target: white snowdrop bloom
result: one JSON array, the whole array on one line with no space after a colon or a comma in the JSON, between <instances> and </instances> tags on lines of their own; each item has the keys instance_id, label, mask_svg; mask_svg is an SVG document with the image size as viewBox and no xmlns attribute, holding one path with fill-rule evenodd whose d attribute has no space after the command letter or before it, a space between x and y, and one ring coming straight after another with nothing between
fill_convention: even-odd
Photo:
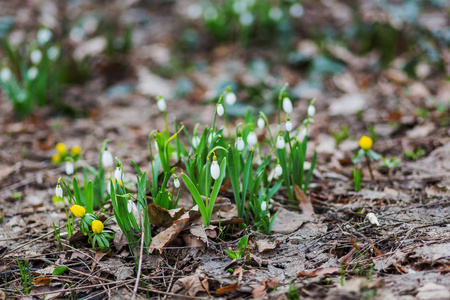
<instances>
[{"instance_id":1,"label":"white snowdrop bloom","mask_svg":"<svg viewBox=\"0 0 450 300\"><path fill-rule=\"evenodd\" d=\"M265 120L261 117L260 116L257 122L257 124L258 128L263 129L265 125Z\"/></svg>"},{"instance_id":2,"label":"white snowdrop bloom","mask_svg":"<svg viewBox=\"0 0 450 300\"><path fill-rule=\"evenodd\" d=\"M287 97L286 96L283 100L282 105L282 107L285 113L289 114L290 113L293 111L293 106L291 100Z\"/></svg>"},{"instance_id":3,"label":"white snowdrop bloom","mask_svg":"<svg viewBox=\"0 0 450 300\"><path fill-rule=\"evenodd\" d=\"M269 12L269 16L272 20L277 21L279 21L282 17L283 13L281 9L277 7L272 7Z\"/></svg>"},{"instance_id":4,"label":"white snowdrop bloom","mask_svg":"<svg viewBox=\"0 0 450 300\"><path fill-rule=\"evenodd\" d=\"M197 148L200 142L200 137L198 135L194 135L192 139L192 144L194 148Z\"/></svg>"},{"instance_id":5,"label":"white snowdrop bloom","mask_svg":"<svg viewBox=\"0 0 450 300\"><path fill-rule=\"evenodd\" d=\"M303 6L301 4L297 3L295 4L294 4L290 7L289 12L291 15L292 16L296 18L300 18L303 15L304 11Z\"/></svg>"},{"instance_id":6,"label":"white snowdrop bloom","mask_svg":"<svg viewBox=\"0 0 450 300\"><path fill-rule=\"evenodd\" d=\"M217 158L214 156L212 164L210 169L211 175L214 180L217 180L220 175L220 169L219 165L217 161Z\"/></svg>"},{"instance_id":7,"label":"white snowdrop bloom","mask_svg":"<svg viewBox=\"0 0 450 300\"><path fill-rule=\"evenodd\" d=\"M221 116L224 114L224 108L222 104L219 104L217 107L217 113L220 117Z\"/></svg>"},{"instance_id":8,"label":"white snowdrop bloom","mask_svg":"<svg viewBox=\"0 0 450 300\"><path fill-rule=\"evenodd\" d=\"M267 202L265 201L264 200L261 204L261 209L262 211L266 211L267 209Z\"/></svg>"},{"instance_id":9,"label":"white snowdrop bloom","mask_svg":"<svg viewBox=\"0 0 450 300\"><path fill-rule=\"evenodd\" d=\"M71 175L74 173L74 166L73 162L69 161L66 161L65 170L66 174L70 176Z\"/></svg>"},{"instance_id":10,"label":"white snowdrop bloom","mask_svg":"<svg viewBox=\"0 0 450 300\"><path fill-rule=\"evenodd\" d=\"M114 174L114 176L117 181L118 182L122 180L123 173L120 167L116 167Z\"/></svg>"},{"instance_id":11,"label":"white snowdrop bloom","mask_svg":"<svg viewBox=\"0 0 450 300\"><path fill-rule=\"evenodd\" d=\"M167 108L166 101L162 97L158 99L157 104L158 109L162 112L165 112Z\"/></svg>"},{"instance_id":12,"label":"white snowdrop bloom","mask_svg":"<svg viewBox=\"0 0 450 300\"><path fill-rule=\"evenodd\" d=\"M38 74L38 69L34 66L30 68L27 72L27 77L32 80L36 78Z\"/></svg>"},{"instance_id":13,"label":"white snowdrop bloom","mask_svg":"<svg viewBox=\"0 0 450 300\"><path fill-rule=\"evenodd\" d=\"M316 109L315 111L315 106L311 105L309 105L307 111L308 115L311 117L315 115Z\"/></svg>"},{"instance_id":14,"label":"white snowdrop bloom","mask_svg":"<svg viewBox=\"0 0 450 300\"><path fill-rule=\"evenodd\" d=\"M277 164L275 168L275 175L277 178L282 175L282 168L280 164Z\"/></svg>"},{"instance_id":15,"label":"white snowdrop bloom","mask_svg":"<svg viewBox=\"0 0 450 300\"><path fill-rule=\"evenodd\" d=\"M82 27L87 34L91 34L95 32L97 30L99 23L98 19L92 16L89 16L84 22L82 26Z\"/></svg>"},{"instance_id":16,"label":"white snowdrop bloom","mask_svg":"<svg viewBox=\"0 0 450 300\"><path fill-rule=\"evenodd\" d=\"M247 137L247 143L252 146L256 145L257 141L257 136L254 131L250 131Z\"/></svg>"},{"instance_id":17,"label":"white snowdrop bloom","mask_svg":"<svg viewBox=\"0 0 450 300\"><path fill-rule=\"evenodd\" d=\"M58 183L55 189L55 195L58 197L63 198L63 191L59 183Z\"/></svg>"},{"instance_id":18,"label":"white snowdrop bloom","mask_svg":"<svg viewBox=\"0 0 450 300\"><path fill-rule=\"evenodd\" d=\"M366 217L369 221L370 223L374 225L381 226L378 220L378 219L374 213L368 213L366 216Z\"/></svg>"},{"instance_id":19,"label":"white snowdrop bloom","mask_svg":"<svg viewBox=\"0 0 450 300\"><path fill-rule=\"evenodd\" d=\"M298 139L301 141L304 141L302 140L306 137L304 136L307 136L307 131L306 127L305 127L301 128L301 129L298 135Z\"/></svg>"},{"instance_id":20,"label":"white snowdrop bloom","mask_svg":"<svg viewBox=\"0 0 450 300\"><path fill-rule=\"evenodd\" d=\"M290 132L292 130L293 126L292 122L289 120L285 123L285 127L286 131Z\"/></svg>"},{"instance_id":21,"label":"white snowdrop bloom","mask_svg":"<svg viewBox=\"0 0 450 300\"><path fill-rule=\"evenodd\" d=\"M254 17L250 12L246 11L245 12L241 14L239 20L242 26L248 26L252 24L254 19Z\"/></svg>"},{"instance_id":22,"label":"white snowdrop bloom","mask_svg":"<svg viewBox=\"0 0 450 300\"><path fill-rule=\"evenodd\" d=\"M76 26L71 29L69 33L69 37L74 43L78 43L82 41L84 38L86 34L83 28Z\"/></svg>"},{"instance_id":23,"label":"white snowdrop bloom","mask_svg":"<svg viewBox=\"0 0 450 300\"><path fill-rule=\"evenodd\" d=\"M211 133L208 137L208 143L211 144L214 139L215 139L217 135L213 133Z\"/></svg>"},{"instance_id":24,"label":"white snowdrop bloom","mask_svg":"<svg viewBox=\"0 0 450 300\"><path fill-rule=\"evenodd\" d=\"M242 137L240 136L239 136L236 141L235 146L238 151L242 151L244 149L245 145L245 144Z\"/></svg>"},{"instance_id":25,"label":"white snowdrop bloom","mask_svg":"<svg viewBox=\"0 0 450 300\"><path fill-rule=\"evenodd\" d=\"M174 180L174 186L175 188L179 188L180 186L180 181L178 180L179 179L175 177Z\"/></svg>"},{"instance_id":26,"label":"white snowdrop bloom","mask_svg":"<svg viewBox=\"0 0 450 300\"><path fill-rule=\"evenodd\" d=\"M196 19L200 18L203 12L202 6L197 3L192 3L194 4L190 4L187 10L187 14L190 19Z\"/></svg>"},{"instance_id":27,"label":"white snowdrop bloom","mask_svg":"<svg viewBox=\"0 0 450 300\"><path fill-rule=\"evenodd\" d=\"M133 200L130 199L129 201L128 199L127 206L128 213L135 212L139 211L137 209L137 207Z\"/></svg>"},{"instance_id":28,"label":"white snowdrop bloom","mask_svg":"<svg viewBox=\"0 0 450 300\"><path fill-rule=\"evenodd\" d=\"M218 16L217 10L213 7L209 7L205 10L204 14L204 18L207 20L213 20L217 18Z\"/></svg>"},{"instance_id":29,"label":"white snowdrop bloom","mask_svg":"<svg viewBox=\"0 0 450 300\"><path fill-rule=\"evenodd\" d=\"M244 1L235 1L233 4L233 9L235 13L240 14L244 13L247 9L247 3Z\"/></svg>"},{"instance_id":30,"label":"white snowdrop bloom","mask_svg":"<svg viewBox=\"0 0 450 300\"><path fill-rule=\"evenodd\" d=\"M47 51L47 56L51 61L55 61L59 56L60 52L59 48L55 46L51 46Z\"/></svg>"},{"instance_id":31,"label":"white snowdrop bloom","mask_svg":"<svg viewBox=\"0 0 450 300\"><path fill-rule=\"evenodd\" d=\"M155 139L154 144L154 145L156 152L159 152L159 147L157 142L156 141Z\"/></svg>"},{"instance_id":32,"label":"white snowdrop bloom","mask_svg":"<svg viewBox=\"0 0 450 300\"><path fill-rule=\"evenodd\" d=\"M37 41L39 45L43 45L50 41L53 35L53 33L47 28L42 28L38 30L37 35Z\"/></svg>"},{"instance_id":33,"label":"white snowdrop bloom","mask_svg":"<svg viewBox=\"0 0 450 300\"><path fill-rule=\"evenodd\" d=\"M232 92L230 92L226 94L225 99L226 104L231 105L233 105L236 101L237 100L236 95Z\"/></svg>"},{"instance_id":34,"label":"white snowdrop bloom","mask_svg":"<svg viewBox=\"0 0 450 300\"><path fill-rule=\"evenodd\" d=\"M101 160L103 167L111 167L113 164L113 158L111 153L106 149L105 149L102 154Z\"/></svg>"},{"instance_id":35,"label":"white snowdrop bloom","mask_svg":"<svg viewBox=\"0 0 450 300\"><path fill-rule=\"evenodd\" d=\"M12 74L11 70L7 67L6 67L2 68L2 69L0 73L0 77L2 81L3 82L7 82L11 79L12 75Z\"/></svg>"},{"instance_id":36,"label":"white snowdrop bloom","mask_svg":"<svg viewBox=\"0 0 450 300\"><path fill-rule=\"evenodd\" d=\"M34 49L30 54L30 60L31 60L33 64L39 64L41 62L42 58L42 52L38 49Z\"/></svg>"},{"instance_id":37,"label":"white snowdrop bloom","mask_svg":"<svg viewBox=\"0 0 450 300\"><path fill-rule=\"evenodd\" d=\"M283 137L284 136L279 135L277 138L276 143L276 147L279 149L284 149L285 147L285 141Z\"/></svg>"}]
</instances>

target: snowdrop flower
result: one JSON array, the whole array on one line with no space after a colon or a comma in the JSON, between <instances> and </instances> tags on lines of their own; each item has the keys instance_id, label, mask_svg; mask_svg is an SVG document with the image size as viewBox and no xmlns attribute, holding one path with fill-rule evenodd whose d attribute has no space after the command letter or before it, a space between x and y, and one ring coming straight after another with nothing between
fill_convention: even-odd
<instances>
[{"instance_id":1,"label":"snowdrop flower","mask_svg":"<svg viewBox=\"0 0 450 300\"><path fill-rule=\"evenodd\" d=\"M67 175L72 175L74 172L74 166L73 162L69 161L67 161L65 167L65 171Z\"/></svg>"},{"instance_id":2,"label":"snowdrop flower","mask_svg":"<svg viewBox=\"0 0 450 300\"><path fill-rule=\"evenodd\" d=\"M292 130L293 126L293 125L289 118L287 118L287 120L285 124L285 127L286 131L290 132Z\"/></svg>"},{"instance_id":3,"label":"snowdrop flower","mask_svg":"<svg viewBox=\"0 0 450 300\"><path fill-rule=\"evenodd\" d=\"M247 137L247 143L252 146L256 145L257 141L257 136L254 131L250 131Z\"/></svg>"},{"instance_id":4,"label":"snowdrop flower","mask_svg":"<svg viewBox=\"0 0 450 300\"><path fill-rule=\"evenodd\" d=\"M244 1L235 1L233 4L233 9L237 14L241 14L245 12L247 8L247 3Z\"/></svg>"},{"instance_id":5,"label":"snowdrop flower","mask_svg":"<svg viewBox=\"0 0 450 300\"><path fill-rule=\"evenodd\" d=\"M38 49L34 49L30 54L30 60L31 60L33 64L39 64L41 62L42 58L42 52Z\"/></svg>"},{"instance_id":6,"label":"snowdrop flower","mask_svg":"<svg viewBox=\"0 0 450 300\"><path fill-rule=\"evenodd\" d=\"M266 211L267 207L267 202L265 201L264 200L261 204L261 209L262 211Z\"/></svg>"},{"instance_id":7,"label":"snowdrop flower","mask_svg":"<svg viewBox=\"0 0 450 300\"><path fill-rule=\"evenodd\" d=\"M217 113L220 117L221 116L224 114L224 108L222 104L220 104L222 103L218 104L217 109Z\"/></svg>"},{"instance_id":8,"label":"snowdrop flower","mask_svg":"<svg viewBox=\"0 0 450 300\"><path fill-rule=\"evenodd\" d=\"M164 98L160 97L159 98L157 102L157 106L158 108L161 112L165 112L167 108L166 101L165 102Z\"/></svg>"},{"instance_id":9,"label":"snowdrop flower","mask_svg":"<svg viewBox=\"0 0 450 300\"><path fill-rule=\"evenodd\" d=\"M217 18L218 16L217 10L213 7L209 7L205 10L204 14L204 18L207 20L213 20Z\"/></svg>"},{"instance_id":10,"label":"snowdrop flower","mask_svg":"<svg viewBox=\"0 0 450 300\"><path fill-rule=\"evenodd\" d=\"M4 69L3 67L0 73L0 77L2 82L7 82L11 79L12 75L12 74L11 70L8 67L4 67Z\"/></svg>"},{"instance_id":11,"label":"snowdrop flower","mask_svg":"<svg viewBox=\"0 0 450 300\"><path fill-rule=\"evenodd\" d=\"M42 28L38 30L37 35L37 41L39 45L43 45L50 41L53 35L51 31L47 28Z\"/></svg>"},{"instance_id":12,"label":"snowdrop flower","mask_svg":"<svg viewBox=\"0 0 450 300\"><path fill-rule=\"evenodd\" d=\"M47 56L51 61L55 61L59 56L60 52L59 48L55 46L51 46L47 51Z\"/></svg>"},{"instance_id":13,"label":"snowdrop flower","mask_svg":"<svg viewBox=\"0 0 450 300\"><path fill-rule=\"evenodd\" d=\"M304 136L307 136L307 129L308 128L305 127L301 128L301 129L298 135L298 139L301 141L304 141L302 140L306 137Z\"/></svg>"},{"instance_id":14,"label":"snowdrop flower","mask_svg":"<svg viewBox=\"0 0 450 300\"><path fill-rule=\"evenodd\" d=\"M282 168L280 164L277 164L275 168L275 175L277 178L282 175Z\"/></svg>"},{"instance_id":15,"label":"snowdrop flower","mask_svg":"<svg viewBox=\"0 0 450 300\"><path fill-rule=\"evenodd\" d=\"M122 180L123 173L120 167L116 167L114 174L114 176L118 183L119 182Z\"/></svg>"},{"instance_id":16,"label":"snowdrop flower","mask_svg":"<svg viewBox=\"0 0 450 300\"><path fill-rule=\"evenodd\" d=\"M230 106L234 104L235 103L237 99L235 94L232 92L230 92L226 94L225 99L226 104L230 105Z\"/></svg>"},{"instance_id":17,"label":"snowdrop flower","mask_svg":"<svg viewBox=\"0 0 450 300\"><path fill-rule=\"evenodd\" d=\"M139 211L137 209L137 208L136 204L130 199L129 201L128 199L127 206L128 213L135 212Z\"/></svg>"},{"instance_id":18,"label":"snowdrop flower","mask_svg":"<svg viewBox=\"0 0 450 300\"><path fill-rule=\"evenodd\" d=\"M297 3L290 7L289 12L291 15L292 16L296 18L300 18L303 15L304 11L303 6L301 4Z\"/></svg>"},{"instance_id":19,"label":"snowdrop flower","mask_svg":"<svg viewBox=\"0 0 450 300\"><path fill-rule=\"evenodd\" d=\"M237 140L236 141L235 146L238 151L242 151L244 149L245 145L244 141L243 140L242 136L238 136Z\"/></svg>"},{"instance_id":20,"label":"snowdrop flower","mask_svg":"<svg viewBox=\"0 0 450 300\"><path fill-rule=\"evenodd\" d=\"M28 79L32 80L36 78L38 74L38 69L34 66L32 67L27 71L27 75Z\"/></svg>"},{"instance_id":21,"label":"snowdrop flower","mask_svg":"<svg viewBox=\"0 0 450 300\"><path fill-rule=\"evenodd\" d=\"M285 141L282 135L278 135L276 142L276 147L279 149L284 149L285 147Z\"/></svg>"},{"instance_id":22,"label":"snowdrop flower","mask_svg":"<svg viewBox=\"0 0 450 300\"><path fill-rule=\"evenodd\" d=\"M286 96L283 100L282 105L284 111L288 114L292 112L293 110L293 106L291 100L287 97Z\"/></svg>"},{"instance_id":23,"label":"snowdrop flower","mask_svg":"<svg viewBox=\"0 0 450 300\"><path fill-rule=\"evenodd\" d=\"M106 147L102 154L101 160L103 167L111 167L113 164L113 159L112 155L108 150Z\"/></svg>"},{"instance_id":24,"label":"snowdrop flower","mask_svg":"<svg viewBox=\"0 0 450 300\"><path fill-rule=\"evenodd\" d=\"M203 10L202 6L197 3L190 4L187 10L187 14L190 19L196 19L200 18L203 12Z\"/></svg>"},{"instance_id":25,"label":"snowdrop flower","mask_svg":"<svg viewBox=\"0 0 450 300\"><path fill-rule=\"evenodd\" d=\"M260 116L257 122L257 124L258 128L263 129L265 125L265 120L261 117Z\"/></svg>"},{"instance_id":26,"label":"snowdrop flower","mask_svg":"<svg viewBox=\"0 0 450 300\"><path fill-rule=\"evenodd\" d=\"M214 153L212 164L210 169L211 175L214 180L217 180L219 178L220 174L220 168L218 164L216 155Z\"/></svg>"},{"instance_id":27,"label":"snowdrop flower","mask_svg":"<svg viewBox=\"0 0 450 300\"><path fill-rule=\"evenodd\" d=\"M154 144L155 148L158 153L159 151L159 147L157 142L155 139Z\"/></svg>"},{"instance_id":28,"label":"snowdrop flower","mask_svg":"<svg viewBox=\"0 0 450 300\"><path fill-rule=\"evenodd\" d=\"M307 111L307 112L310 117L314 116L316 109L315 111L315 106L311 105L309 105Z\"/></svg>"},{"instance_id":29,"label":"snowdrop flower","mask_svg":"<svg viewBox=\"0 0 450 300\"><path fill-rule=\"evenodd\" d=\"M283 14L281 9L277 7L272 7L269 12L269 16L271 19L275 21L279 21L282 17Z\"/></svg>"},{"instance_id":30,"label":"snowdrop flower","mask_svg":"<svg viewBox=\"0 0 450 300\"><path fill-rule=\"evenodd\" d=\"M180 186L180 182L176 176L174 174L174 186L175 188L179 188Z\"/></svg>"},{"instance_id":31,"label":"snowdrop flower","mask_svg":"<svg viewBox=\"0 0 450 300\"><path fill-rule=\"evenodd\" d=\"M58 197L63 198L63 191L59 183L59 181L55 189L55 195Z\"/></svg>"},{"instance_id":32,"label":"snowdrop flower","mask_svg":"<svg viewBox=\"0 0 450 300\"><path fill-rule=\"evenodd\" d=\"M246 11L245 12L241 14L239 20L242 26L248 26L252 24L254 19L254 17L250 12Z\"/></svg>"},{"instance_id":33,"label":"snowdrop flower","mask_svg":"<svg viewBox=\"0 0 450 300\"><path fill-rule=\"evenodd\" d=\"M200 142L200 139L198 135L194 135L192 139L192 146L195 148L197 148Z\"/></svg>"},{"instance_id":34,"label":"snowdrop flower","mask_svg":"<svg viewBox=\"0 0 450 300\"><path fill-rule=\"evenodd\" d=\"M373 213L368 213L366 216L366 217L369 221L370 223L374 225L381 226L375 214Z\"/></svg>"},{"instance_id":35,"label":"snowdrop flower","mask_svg":"<svg viewBox=\"0 0 450 300\"><path fill-rule=\"evenodd\" d=\"M77 27L72 28L69 33L69 37L73 42L77 43L81 42L84 38L86 33L85 32L83 28L77 26Z\"/></svg>"}]
</instances>

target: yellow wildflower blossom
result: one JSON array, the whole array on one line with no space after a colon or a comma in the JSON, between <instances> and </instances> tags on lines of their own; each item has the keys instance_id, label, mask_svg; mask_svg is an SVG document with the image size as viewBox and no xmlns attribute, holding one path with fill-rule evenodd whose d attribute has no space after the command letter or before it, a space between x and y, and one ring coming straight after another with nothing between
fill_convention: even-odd
<instances>
[{"instance_id":1,"label":"yellow wildflower blossom","mask_svg":"<svg viewBox=\"0 0 450 300\"><path fill-rule=\"evenodd\" d=\"M66 154L67 152L67 148L65 144L60 142L58 144L57 142L56 148L55 146L57 152L62 155Z\"/></svg>"},{"instance_id":2,"label":"yellow wildflower blossom","mask_svg":"<svg viewBox=\"0 0 450 300\"><path fill-rule=\"evenodd\" d=\"M85 216L86 212L85 208L83 206L77 205L73 205L70 209L73 214L74 215L79 218L83 218Z\"/></svg>"},{"instance_id":3,"label":"yellow wildflower blossom","mask_svg":"<svg viewBox=\"0 0 450 300\"><path fill-rule=\"evenodd\" d=\"M103 223L102 222L98 220L94 220L93 222L92 220L92 229L95 234L99 234L103 231L104 227Z\"/></svg>"},{"instance_id":4,"label":"yellow wildflower blossom","mask_svg":"<svg viewBox=\"0 0 450 300\"><path fill-rule=\"evenodd\" d=\"M366 136L364 136L359 140L359 144L362 149L367 151L371 149L373 145L373 141L370 137Z\"/></svg>"},{"instance_id":5,"label":"yellow wildflower blossom","mask_svg":"<svg viewBox=\"0 0 450 300\"><path fill-rule=\"evenodd\" d=\"M77 156L81 154L82 148L78 145L76 145L72 147L71 150L72 155Z\"/></svg>"}]
</instances>

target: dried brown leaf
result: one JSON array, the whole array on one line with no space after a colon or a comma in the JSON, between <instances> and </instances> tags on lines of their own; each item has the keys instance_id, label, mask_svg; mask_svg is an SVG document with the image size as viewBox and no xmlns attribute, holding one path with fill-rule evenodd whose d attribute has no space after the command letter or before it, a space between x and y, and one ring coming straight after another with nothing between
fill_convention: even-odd
<instances>
[{"instance_id":1,"label":"dried brown leaf","mask_svg":"<svg viewBox=\"0 0 450 300\"><path fill-rule=\"evenodd\" d=\"M207 291L202 284L198 275L192 275L180 279L176 281L174 288L174 292L183 294L194 297L200 292L207 292Z\"/></svg>"},{"instance_id":2,"label":"dried brown leaf","mask_svg":"<svg viewBox=\"0 0 450 300\"><path fill-rule=\"evenodd\" d=\"M234 283L220 288L217 290L216 290L215 294L222 294L230 292L236 290L239 284L239 281L238 281Z\"/></svg>"},{"instance_id":3,"label":"dried brown leaf","mask_svg":"<svg viewBox=\"0 0 450 300\"><path fill-rule=\"evenodd\" d=\"M184 208L180 208L176 209L168 210L164 208L154 204L149 204L148 207L148 212L150 223L158 227L167 227L165 228L172 226L172 225L174 221L179 219L183 214L185 210Z\"/></svg>"},{"instance_id":4,"label":"dried brown leaf","mask_svg":"<svg viewBox=\"0 0 450 300\"><path fill-rule=\"evenodd\" d=\"M45 277L39 277L33 280L33 285L36 286L44 286L49 285L52 279L53 278Z\"/></svg>"},{"instance_id":5,"label":"dried brown leaf","mask_svg":"<svg viewBox=\"0 0 450 300\"><path fill-rule=\"evenodd\" d=\"M340 268L336 267L328 267L326 268L319 268L315 270L306 270L300 271L297 275L297 277L304 276L309 277L313 277L327 275L336 274L340 273Z\"/></svg>"},{"instance_id":6,"label":"dried brown leaf","mask_svg":"<svg viewBox=\"0 0 450 300\"><path fill-rule=\"evenodd\" d=\"M260 285L255 288L252 292L253 299L254 298L259 298L263 297L267 294L266 290L269 289L274 289L275 287L278 283L278 281L272 278L264 278Z\"/></svg>"},{"instance_id":7,"label":"dried brown leaf","mask_svg":"<svg viewBox=\"0 0 450 300\"><path fill-rule=\"evenodd\" d=\"M305 195L305 194L298 185L294 184L294 191L296 199L299 201L299 205L300 209L302 209L303 214L310 215L314 215L314 209L311 202L310 198Z\"/></svg>"},{"instance_id":8,"label":"dried brown leaf","mask_svg":"<svg viewBox=\"0 0 450 300\"><path fill-rule=\"evenodd\" d=\"M267 251L275 249L279 242L279 240L275 240L274 242L270 242L267 240L258 240L257 239L256 244L258 248L258 251L261 253Z\"/></svg>"}]
</instances>

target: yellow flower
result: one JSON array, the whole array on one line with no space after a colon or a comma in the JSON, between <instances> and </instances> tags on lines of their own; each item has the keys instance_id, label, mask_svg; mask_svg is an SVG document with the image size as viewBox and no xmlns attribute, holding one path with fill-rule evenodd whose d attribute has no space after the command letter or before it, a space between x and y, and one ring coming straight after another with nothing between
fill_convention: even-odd
<instances>
[{"instance_id":1,"label":"yellow flower","mask_svg":"<svg viewBox=\"0 0 450 300\"><path fill-rule=\"evenodd\" d=\"M52 162L56 164L60 162L61 162L61 155L57 153L53 155L52 158Z\"/></svg>"},{"instance_id":2,"label":"yellow flower","mask_svg":"<svg viewBox=\"0 0 450 300\"><path fill-rule=\"evenodd\" d=\"M95 234L99 234L103 231L104 227L103 223L102 222L98 220L94 220L93 222L92 220L92 229Z\"/></svg>"},{"instance_id":3,"label":"yellow flower","mask_svg":"<svg viewBox=\"0 0 450 300\"><path fill-rule=\"evenodd\" d=\"M371 149L373 145L373 140L369 137L367 136L363 136L359 141L359 143L360 147L364 150L369 150Z\"/></svg>"},{"instance_id":4,"label":"yellow flower","mask_svg":"<svg viewBox=\"0 0 450 300\"><path fill-rule=\"evenodd\" d=\"M77 156L81 154L82 148L78 145L76 145L72 147L71 150L72 155Z\"/></svg>"},{"instance_id":5,"label":"yellow flower","mask_svg":"<svg viewBox=\"0 0 450 300\"><path fill-rule=\"evenodd\" d=\"M79 205L73 205L70 209L73 215L74 215L79 218L81 218L85 216L86 212L84 207Z\"/></svg>"},{"instance_id":6,"label":"yellow flower","mask_svg":"<svg viewBox=\"0 0 450 300\"><path fill-rule=\"evenodd\" d=\"M67 152L67 148L65 144L60 142L61 143L57 143L56 147L55 147L57 152L62 155L66 154Z\"/></svg>"}]
</instances>

